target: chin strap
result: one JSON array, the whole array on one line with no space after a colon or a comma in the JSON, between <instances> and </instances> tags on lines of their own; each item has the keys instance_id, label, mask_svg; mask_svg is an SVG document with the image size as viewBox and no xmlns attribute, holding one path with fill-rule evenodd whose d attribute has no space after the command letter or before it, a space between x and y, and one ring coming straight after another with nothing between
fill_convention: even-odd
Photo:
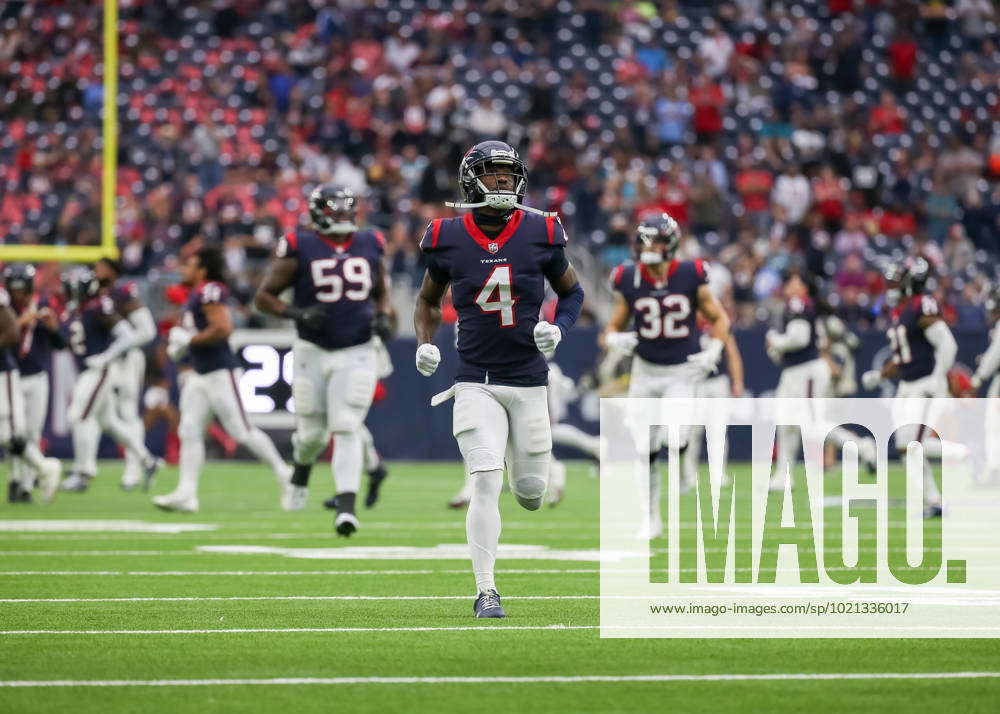
<instances>
[{"instance_id":1,"label":"chin strap","mask_svg":"<svg viewBox=\"0 0 1000 714\"><path fill-rule=\"evenodd\" d=\"M445 202L445 206L460 209L471 209L489 206L484 200L483 202L473 203ZM549 212L520 204L515 203L513 208L522 210L540 215L544 217L554 217L558 215L556 212Z\"/></svg>"}]
</instances>

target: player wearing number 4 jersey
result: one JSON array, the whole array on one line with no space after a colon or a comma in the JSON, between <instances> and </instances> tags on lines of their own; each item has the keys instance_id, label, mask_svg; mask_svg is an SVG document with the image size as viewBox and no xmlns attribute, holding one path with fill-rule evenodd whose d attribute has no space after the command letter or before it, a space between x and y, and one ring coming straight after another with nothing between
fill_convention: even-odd
<instances>
[{"instance_id":1,"label":"player wearing number 4 jersey","mask_svg":"<svg viewBox=\"0 0 1000 714\"><path fill-rule=\"evenodd\" d=\"M440 364L440 351L431 343L441 321L440 303L449 284L458 318L458 365L454 385L445 395L454 395L453 430L473 485L466 525L478 595L473 606L476 617L505 617L494 580L494 566L500 532L499 500L505 462L512 493L524 509L538 510L546 492L552 446L546 389L548 370L546 355L552 354L565 332L573 326L582 306L583 291L564 253L566 238L558 218L521 206L527 183L526 169L514 148L500 141L482 141L463 156L458 177L465 202L455 206L475 209L461 218L437 219L428 226L419 244L428 263L413 317L419 346L415 361L419 373L430 377ZM559 297L553 324L538 320L547 282Z\"/></svg>"},{"instance_id":2,"label":"player wearing number 4 jersey","mask_svg":"<svg viewBox=\"0 0 1000 714\"><path fill-rule=\"evenodd\" d=\"M154 497L153 504L164 510L190 512L198 511L198 481L205 458L204 435L208 422L215 416L232 437L270 466L282 489L288 489L292 468L284 462L270 439L263 431L249 423L239 392L239 363L228 342L232 329L232 319L227 305L228 291L224 283L224 260L218 248L206 247L186 259L181 272L182 283L190 289L181 325L171 329L167 348L168 356L176 362L188 355L192 369L184 374L180 397L180 419L178 434L181 443L179 484L173 492Z\"/></svg>"},{"instance_id":3,"label":"player wearing number 4 jersey","mask_svg":"<svg viewBox=\"0 0 1000 714\"><path fill-rule=\"evenodd\" d=\"M680 244L680 229L672 217L665 213L642 221L637 230L639 263L628 262L618 266L612 273L612 286L617 294L615 310L602 339L607 349L630 354L635 352L629 386L629 397L661 398L666 397L685 398L694 397L697 385L716 370L730 331L730 319L709 288L705 264L701 261L681 261L673 258ZM659 469L655 465L655 459L665 440L666 429L651 433L649 446L650 464L650 491L649 536L655 538L662 530ZM702 349L696 316L701 316L710 326L710 338L706 347ZM687 447L687 429L680 432L680 448ZM635 324L635 332L623 331L633 319Z\"/></svg>"},{"instance_id":4,"label":"player wearing number 4 jersey","mask_svg":"<svg viewBox=\"0 0 1000 714\"><path fill-rule=\"evenodd\" d=\"M884 380L899 376L899 381L894 408L895 422L905 425L895 431L895 446L900 457L905 456L908 444L913 441L921 441L924 457L924 495L925 517L938 517L942 513L940 493L927 457L940 458L945 447L943 442L925 428L922 422L924 409L934 408L923 399L931 397L944 397L948 395L947 376L957 355L957 344L948 326L941 317L939 307L934 297L924 292L931 271L929 262L924 257L915 257L901 267L893 265L886 270L886 304L890 309L889 341L892 349L892 357L881 370L869 370L862 375L862 386L867 390L873 390Z\"/></svg>"},{"instance_id":5,"label":"player wearing number 4 jersey","mask_svg":"<svg viewBox=\"0 0 1000 714\"><path fill-rule=\"evenodd\" d=\"M289 233L280 240L272 262L254 302L264 312L294 320L299 335L293 345L294 365L292 384L296 425L293 441L295 468L287 508L294 511L304 507L311 468L333 434L334 447L332 464L336 493L336 533L349 537L359 526L354 507L360 484L364 458L363 424L374 396L378 369L373 334L387 342L394 330L395 318L389 300L387 279L382 262L385 242L379 231L359 230L355 224L356 198L352 191L338 186L321 186L310 193L309 206L312 229ZM287 304L278 297L287 288L293 288L293 303ZM384 472L369 475L371 479L384 478ZM377 490L379 484L371 481L369 487Z\"/></svg>"}]
</instances>

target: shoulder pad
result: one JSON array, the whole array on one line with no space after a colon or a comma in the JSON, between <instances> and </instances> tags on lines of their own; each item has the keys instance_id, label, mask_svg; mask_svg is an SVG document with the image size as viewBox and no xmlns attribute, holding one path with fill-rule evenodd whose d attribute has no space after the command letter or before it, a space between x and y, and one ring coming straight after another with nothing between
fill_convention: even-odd
<instances>
[{"instance_id":1,"label":"shoulder pad","mask_svg":"<svg viewBox=\"0 0 1000 714\"><path fill-rule=\"evenodd\" d=\"M437 218L432 220L427 226L419 243L420 249L424 251L434 250L438 248L441 236L441 232L445 219L441 218Z\"/></svg>"}]
</instances>

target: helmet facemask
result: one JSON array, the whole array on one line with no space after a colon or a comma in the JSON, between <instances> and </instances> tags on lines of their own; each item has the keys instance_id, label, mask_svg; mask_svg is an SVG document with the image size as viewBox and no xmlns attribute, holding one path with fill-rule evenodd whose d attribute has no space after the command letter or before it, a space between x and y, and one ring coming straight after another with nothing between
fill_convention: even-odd
<instances>
[{"instance_id":1,"label":"helmet facemask","mask_svg":"<svg viewBox=\"0 0 1000 714\"><path fill-rule=\"evenodd\" d=\"M667 215L654 221L645 221L639 225L637 231L638 235L639 261L647 265L658 265L673 258L679 246L680 241L679 228L674 220Z\"/></svg>"},{"instance_id":2,"label":"helmet facemask","mask_svg":"<svg viewBox=\"0 0 1000 714\"><path fill-rule=\"evenodd\" d=\"M309 207L311 219L314 226L319 234L336 237L342 237L350 234L358 230L355 220L357 201L353 192L347 189L333 189L321 187L314 190L309 199Z\"/></svg>"}]
</instances>

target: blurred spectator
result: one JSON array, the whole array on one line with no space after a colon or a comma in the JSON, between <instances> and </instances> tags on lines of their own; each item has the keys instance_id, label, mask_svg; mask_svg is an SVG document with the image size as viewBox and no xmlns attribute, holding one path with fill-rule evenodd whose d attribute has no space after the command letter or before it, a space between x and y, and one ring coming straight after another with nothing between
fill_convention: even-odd
<instances>
[{"instance_id":1,"label":"blurred spectator","mask_svg":"<svg viewBox=\"0 0 1000 714\"><path fill-rule=\"evenodd\" d=\"M775 181L771 199L776 211L776 216L786 224L794 226L802 222L812 202L812 197L808 179L803 175L799 166L796 162L790 162L786 166L784 171Z\"/></svg>"}]
</instances>

